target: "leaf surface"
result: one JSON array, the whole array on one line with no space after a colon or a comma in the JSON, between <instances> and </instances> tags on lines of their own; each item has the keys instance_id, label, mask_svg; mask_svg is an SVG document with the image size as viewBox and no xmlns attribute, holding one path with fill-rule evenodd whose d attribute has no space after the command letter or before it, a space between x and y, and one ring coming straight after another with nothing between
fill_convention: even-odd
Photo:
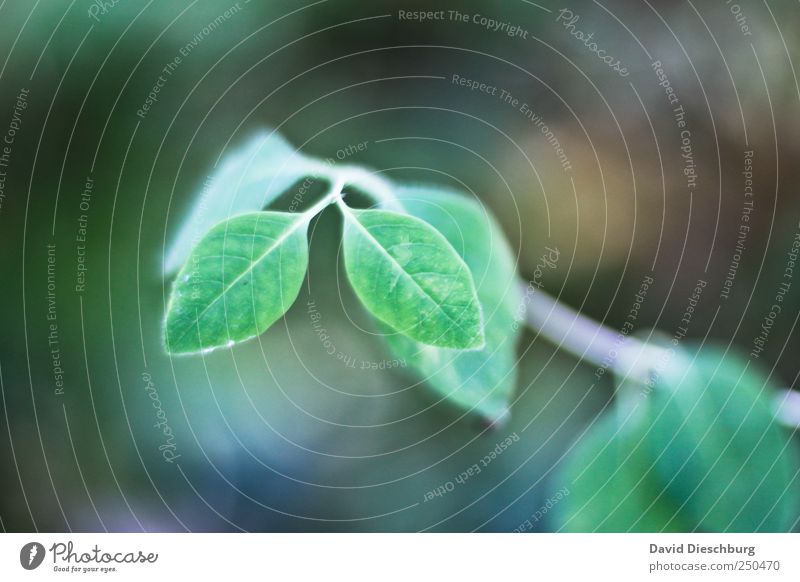
<instances>
[{"instance_id":1,"label":"leaf surface","mask_svg":"<svg viewBox=\"0 0 800 582\"><path fill-rule=\"evenodd\" d=\"M661 479L673 496L685 501L683 510L701 530L746 532L759 531L786 531L798 516L798 488L797 473L800 468L791 434L777 423L770 403L777 389L756 365L732 351L727 352L713 347L704 347L693 354L681 350L657 378L654 389L646 399L646 420L651 426L647 442Z\"/></svg>"},{"instance_id":2,"label":"leaf surface","mask_svg":"<svg viewBox=\"0 0 800 582\"><path fill-rule=\"evenodd\" d=\"M383 210L368 210L346 209L343 242L346 272L357 295L372 314L396 331L428 345L463 349L478 348L484 345L482 315L473 281L468 267L446 239L430 225L412 216Z\"/></svg>"},{"instance_id":3,"label":"leaf surface","mask_svg":"<svg viewBox=\"0 0 800 582\"><path fill-rule=\"evenodd\" d=\"M597 420L571 452L554 485L569 493L553 509L554 529L570 532L668 532L691 531L691 525L679 519L679 503L666 494L655 473L652 460L648 457L641 428L619 427L616 417L610 413Z\"/></svg>"},{"instance_id":4,"label":"leaf surface","mask_svg":"<svg viewBox=\"0 0 800 582\"><path fill-rule=\"evenodd\" d=\"M166 320L165 339L167 350L174 354L198 352L242 341L262 333L286 312L298 295L308 265L307 218L297 214L274 212L260 212L241 215L222 222L211 229L195 248L177 277L169 304Z\"/></svg>"},{"instance_id":5,"label":"leaf surface","mask_svg":"<svg viewBox=\"0 0 800 582\"><path fill-rule=\"evenodd\" d=\"M555 512L559 526L570 531L689 531L712 532L789 532L798 517L798 476L800 469L792 435L775 421L770 403L776 389L754 364L734 353L707 346L693 352L675 347L652 370L650 384L623 379L618 387L617 413L606 414L586 435L571 454L558 486L571 488L575 494Z\"/></svg>"}]
</instances>

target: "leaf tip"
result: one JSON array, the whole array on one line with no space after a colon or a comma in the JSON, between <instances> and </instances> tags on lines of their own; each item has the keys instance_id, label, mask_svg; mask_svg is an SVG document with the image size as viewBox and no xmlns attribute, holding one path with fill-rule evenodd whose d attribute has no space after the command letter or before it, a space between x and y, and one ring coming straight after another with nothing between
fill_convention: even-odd
<instances>
[{"instance_id":1,"label":"leaf tip","mask_svg":"<svg viewBox=\"0 0 800 582\"><path fill-rule=\"evenodd\" d=\"M488 430L493 432L505 429L509 425L511 418L511 414L509 409L507 406L503 406L502 410L492 416L483 416L482 421L483 427Z\"/></svg>"}]
</instances>

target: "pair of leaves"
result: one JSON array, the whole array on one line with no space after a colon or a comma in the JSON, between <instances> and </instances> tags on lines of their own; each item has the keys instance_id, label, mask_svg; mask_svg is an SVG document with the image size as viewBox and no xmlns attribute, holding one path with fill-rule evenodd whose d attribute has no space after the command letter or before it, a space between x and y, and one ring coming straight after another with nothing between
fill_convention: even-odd
<instances>
[{"instance_id":1,"label":"pair of leaves","mask_svg":"<svg viewBox=\"0 0 800 582\"><path fill-rule=\"evenodd\" d=\"M186 256L188 248L195 239L191 234L236 211L259 209L301 177L323 173L324 164L295 152L289 144L273 133L250 142L243 151L227 159L191 214L188 225L181 231L165 263L167 272L179 261L185 261L172 292L166 319L165 338L169 353L195 353L243 341L263 332L287 311L298 295L308 264L307 226L313 215L324 207L324 202L303 213L260 212L236 215L214 225ZM338 200L346 219L343 245L348 276L365 306L382 322L417 341L433 346L468 349L484 345L481 310L470 271L446 239L429 224L409 215L383 210L353 210Z\"/></svg>"},{"instance_id":2,"label":"pair of leaves","mask_svg":"<svg viewBox=\"0 0 800 582\"><path fill-rule=\"evenodd\" d=\"M346 272L357 295L376 319L396 357L405 360L438 396L493 423L505 417L516 382L515 355L519 327L514 319L521 300L513 257L499 227L480 205L457 193L430 187L396 187L395 194L408 214L377 210L359 210L343 207L345 218L343 241ZM300 155L278 135L258 136L240 152L226 158L212 184L195 207L171 249L164 267L168 273L183 263L171 296L165 327L166 348L172 353L193 353L233 344L261 334L285 313L297 297L308 265L307 227L310 216L273 212L235 213L262 209L292 184L308 175L320 176L320 161ZM197 231L211 229L192 250Z\"/></svg>"},{"instance_id":3,"label":"pair of leaves","mask_svg":"<svg viewBox=\"0 0 800 582\"><path fill-rule=\"evenodd\" d=\"M788 531L798 516L798 462L790 434L778 425L769 402L776 389L753 364L733 353L706 347L694 354L676 350L666 369L655 375L652 391L623 381L620 389L640 400L626 423L619 422L622 415L609 415L591 428L565 465L560 486L569 486L572 494L555 511L558 527L571 531Z\"/></svg>"},{"instance_id":4,"label":"pair of leaves","mask_svg":"<svg viewBox=\"0 0 800 582\"><path fill-rule=\"evenodd\" d=\"M178 277L168 309L166 332L167 347L171 353L194 353L246 340L263 332L287 311L298 295L308 264L307 226L311 216L277 212L261 212L236 216L217 225L196 246ZM344 253L348 276L361 301L377 318L398 332L430 345L469 348L483 345L481 314L471 275L467 267L443 236L426 223L413 217L382 210L345 210Z\"/></svg>"}]
</instances>

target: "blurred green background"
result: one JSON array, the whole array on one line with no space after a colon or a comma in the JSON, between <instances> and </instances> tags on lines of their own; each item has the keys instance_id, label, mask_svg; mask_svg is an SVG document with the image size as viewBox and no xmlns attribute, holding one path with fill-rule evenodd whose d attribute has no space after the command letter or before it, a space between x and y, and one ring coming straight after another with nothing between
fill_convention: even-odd
<instances>
[{"instance_id":1,"label":"blurred green background","mask_svg":"<svg viewBox=\"0 0 800 582\"><path fill-rule=\"evenodd\" d=\"M6 2L0 6L0 134L17 118L0 210L0 377L2 381L0 519L8 531L417 531L509 531L520 528L561 486L557 469L575 442L612 400L612 382L535 335L527 333L520 344L519 384L509 425L493 431L435 400L404 371L350 369L324 352L304 305L313 298L336 347L360 360L379 361L390 356L369 331L371 324L340 274L337 215L328 212L312 225L309 283L288 316L260 339L201 358L167 358L161 346L161 323L170 282L161 276L162 254L218 159L264 128L274 128L311 155L334 158L338 150L366 140L368 147L348 158L400 180L422 180L470 190L495 213L517 254L522 278L531 277L546 247L559 248L561 260L543 279L548 292L619 330L645 275L655 279L635 325L674 333L698 278L709 283L687 335L750 349L784 274L787 253L800 222L797 64L800 9L788 3L742 4L751 35L745 35L726 3L631 2L474 1L432 5L424 2L121 2L115 5L82 1ZM760 359L780 385L792 387L800 369L797 358L800 287L795 282ZM660 59L687 115L698 185L688 193L674 114L651 66ZM719 297L736 249L742 211L744 150L754 150L755 204L742 256L729 299ZM467 21L403 21L397 10L457 10L519 25L528 38L512 37ZM491 95L452 84L454 74L504 89L541 116L568 155L567 171L543 132L514 106ZM628 66L627 78L610 69L555 20L563 7L580 15L578 26ZM508 437L520 437L478 475L427 502L424 496L471 467ZM175 462L166 462L151 396L155 389L172 433ZM144 115L137 115L167 64L186 52ZM79 227L85 214L85 288L79 292ZM54 292L48 297L48 244L54 246ZM63 370L63 395L54 384L53 347ZM526 530L556 529L546 516ZM88 207L80 208L88 177L93 182ZM17 103L22 90L28 91L24 110Z\"/></svg>"}]
</instances>

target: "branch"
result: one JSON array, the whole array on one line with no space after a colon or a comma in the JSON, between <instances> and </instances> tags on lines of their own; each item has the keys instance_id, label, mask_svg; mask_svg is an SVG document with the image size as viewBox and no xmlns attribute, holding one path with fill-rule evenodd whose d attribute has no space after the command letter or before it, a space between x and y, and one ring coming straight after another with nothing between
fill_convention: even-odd
<instances>
[{"instance_id":1,"label":"branch","mask_svg":"<svg viewBox=\"0 0 800 582\"><path fill-rule=\"evenodd\" d=\"M533 330L559 348L568 351L580 359L591 363L599 368L607 369L623 377L637 377L646 378L648 373L663 356L663 348L646 344L635 338L613 330L567 306L532 284L520 283L525 311L524 321ZM800 394L790 389L777 390L773 398L773 407L776 419L782 424L793 429L800 428Z\"/></svg>"}]
</instances>

